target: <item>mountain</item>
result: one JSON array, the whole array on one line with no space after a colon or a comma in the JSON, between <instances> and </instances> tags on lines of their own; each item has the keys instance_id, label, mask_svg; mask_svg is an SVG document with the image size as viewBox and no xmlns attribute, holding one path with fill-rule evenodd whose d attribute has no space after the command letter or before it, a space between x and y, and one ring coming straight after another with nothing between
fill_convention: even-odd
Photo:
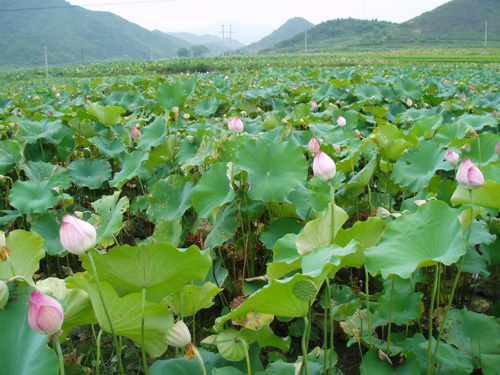
<instances>
[{"instance_id":1,"label":"mountain","mask_svg":"<svg viewBox=\"0 0 500 375\"><path fill-rule=\"evenodd\" d=\"M0 66L11 67L38 67L45 64L44 47L46 47L49 65L81 63L83 58L84 63L108 60L143 60L152 58L163 58L176 56L176 50L180 47L168 39L155 34L110 12L92 11L70 4L63 0L0 0L0 47Z\"/></svg>"},{"instance_id":2,"label":"mountain","mask_svg":"<svg viewBox=\"0 0 500 375\"><path fill-rule=\"evenodd\" d=\"M498 0L452 0L432 10L410 20L399 24L376 20L338 19L324 22L308 30L308 51L313 52L347 50L353 51L396 48L440 48L444 47L455 48L482 48L484 44L486 20L488 32L488 47L500 47L500 9ZM305 33L303 32L276 44L273 49L279 53L304 52Z\"/></svg>"},{"instance_id":3,"label":"mountain","mask_svg":"<svg viewBox=\"0 0 500 375\"><path fill-rule=\"evenodd\" d=\"M281 41L289 38L314 26L315 25L301 17L296 17L291 19L274 31L269 35L263 38L257 42L251 44L241 49L243 51L259 50L264 49L273 48L275 44Z\"/></svg>"},{"instance_id":4,"label":"mountain","mask_svg":"<svg viewBox=\"0 0 500 375\"><path fill-rule=\"evenodd\" d=\"M214 45L220 44L222 47L222 39L218 36L213 35L209 34L199 35L193 33L181 32L168 33L168 34L184 40L194 45L205 45L216 44ZM238 49L245 46L237 40L233 38L231 40L231 45L233 49ZM224 41L225 46L228 47L229 45L229 41L227 36Z\"/></svg>"}]
</instances>

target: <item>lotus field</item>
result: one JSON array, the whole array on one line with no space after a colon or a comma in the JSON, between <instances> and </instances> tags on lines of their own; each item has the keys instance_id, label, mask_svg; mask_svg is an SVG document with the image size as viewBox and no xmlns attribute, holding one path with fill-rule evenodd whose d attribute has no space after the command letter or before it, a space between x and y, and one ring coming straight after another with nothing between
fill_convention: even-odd
<instances>
[{"instance_id":1,"label":"lotus field","mask_svg":"<svg viewBox=\"0 0 500 375\"><path fill-rule=\"evenodd\" d=\"M0 375L63 374L237 374L500 375L500 304L499 300L500 212L500 76L494 66L466 65L291 67L275 65L254 69L243 68L172 74L150 73L91 78L62 75L51 80L5 81L0 90L0 228Z\"/></svg>"}]
</instances>

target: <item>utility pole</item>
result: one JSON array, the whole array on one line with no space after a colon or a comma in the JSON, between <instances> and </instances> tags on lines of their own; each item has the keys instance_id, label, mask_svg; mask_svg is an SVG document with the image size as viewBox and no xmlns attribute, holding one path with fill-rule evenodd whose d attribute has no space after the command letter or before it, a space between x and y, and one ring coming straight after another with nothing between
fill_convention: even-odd
<instances>
[{"instance_id":1,"label":"utility pole","mask_svg":"<svg viewBox=\"0 0 500 375\"><path fill-rule=\"evenodd\" d=\"M225 56L225 50L224 41L224 37L225 33L224 28L225 25L222 25L222 33L221 31L222 37L222 55Z\"/></svg>"},{"instance_id":2,"label":"utility pole","mask_svg":"<svg viewBox=\"0 0 500 375\"><path fill-rule=\"evenodd\" d=\"M49 81L49 77L48 62L47 53L47 49L48 48L44 47L45 57L46 74L46 80Z\"/></svg>"},{"instance_id":3,"label":"utility pole","mask_svg":"<svg viewBox=\"0 0 500 375\"><path fill-rule=\"evenodd\" d=\"M485 24L485 47L484 47L485 49L484 54L487 55L487 43L488 27L488 23L486 19Z\"/></svg>"},{"instance_id":4,"label":"utility pole","mask_svg":"<svg viewBox=\"0 0 500 375\"><path fill-rule=\"evenodd\" d=\"M81 54L81 60L82 60L81 64L84 65L84 50L82 47Z\"/></svg>"},{"instance_id":5,"label":"utility pole","mask_svg":"<svg viewBox=\"0 0 500 375\"><path fill-rule=\"evenodd\" d=\"M230 39L229 46L229 54L232 55L232 25L229 25L229 41Z\"/></svg>"}]
</instances>

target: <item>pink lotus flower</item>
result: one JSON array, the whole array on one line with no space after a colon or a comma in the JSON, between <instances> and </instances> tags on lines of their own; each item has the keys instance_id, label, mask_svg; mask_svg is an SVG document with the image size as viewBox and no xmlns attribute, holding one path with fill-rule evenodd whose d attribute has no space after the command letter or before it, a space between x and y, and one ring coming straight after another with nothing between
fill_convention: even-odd
<instances>
[{"instance_id":1,"label":"pink lotus flower","mask_svg":"<svg viewBox=\"0 0 500 375\"><path fill-rule=\"evenodd\" d=\"M336 164L328 155L321 151L318 151L314 159L313 166L313 172L320 180L324 181L328 181L335 177L336 173Z\"/></svg>"},{"instance_id":2,"label":"pink lotus flower","mask_svg":"<svg viewBox=\"0 0 500 375\"><path fill-rule=\"evenodd\" d=\"M51 117L52 114L51 114L50 110L47 110L46 115L47 117Z\"/></svg>"},{"instance_id":3,"label":"pink lotus flower","mask_svg":"<svg viewBox=\"0 0 500 375\"><path fill-rule=\"evenodd\" d=\"M498 112L497 109L493 109L492 115L494 116L492 117L497 117L498 116Z\"/></svg>"},{"instance_id":4,"label":"pink lotus flower","mask_svg":"<svg viewBox=\"0 0 500 375\"><path fill-rule=\"evenodd\" d=\"M64 314L61 304L55 299L36 290L32 290L31 297L29 302L28 321L32 329L42 334L49 335L53 335L60 330L63 322Z\"/></svg>"},{"instance_id":5,"label":"pink lotus flower","mask_svg":"<svg viewBox=\"0 0 500 375\"><path fill-rule=\"evenodd\" d=\"M238 117L234 116L228 120L228 129L235 133L239 133L243 132L244 128L244 124L243 123Z\"/></svg>"},{"instance_id":6,"label":"pink lotus flower","mask_svg":"<svg viewBox=\"0 0 500 375\"><path fill-rule=\"evenodd\" d=\"M23 87L19 87L19 91L23 91Z\"/></svg>"},{"instance_id":7,"label":"pink lotus flower","mask_svg":"<svg viewBox=\"0 0 500 375\"><path fill-rule=\"evenodd\" d=\"M64 84L60 87L63 89L67 88L66 87L66 85Z\"/></svg>"},{"instance_id":8,"label":"pink lotus flower","mask_svg":"<svg viewBox=\"0 0 500 375\"><path fill-rule=\"evenodd\" d=\"M409 97L406 102L407 106L412 106L413 104L413 102Z\"/></svg>"},{"instance_id":9,"label":"pink lotus flower","mask_svg":"<svg viewBox=\"0 0 500 375\"><path fill-rule=\"evenodd\" d=\"M317 102L313 100L311 103L311 107L314 108L316 108L318 106Z\"/></svg>"},{"instance_id":10,"label":"pink lotus flower","mask_svg":"<svg viewBox=\"0 0 500 375\"><path fill-rule=\"evenodd\" d=\"M71 215L65 215L63 218L63 222L60 229L60 241L64 248L75 255L81 255L95 246L97 237L96 230L93 225L90 224Z\"/></svg>"},{"instance_id":11,"label":"pink lotus flower","mask_svg":"<svg viewBox=\"0 0 500 375\"><path fill-rule=\"evenodd\" d=\"M500 157L500 142L498 142L496 146L495 150L498 156L499 155Z\"/></svg>"},{"instance_id":12,"label":"pink lotus flower","mask_svg":"<svg viewBox=\"0 0 500 375\"><path fill-rule=\"evenodd\" d=\"M462 92L460 98L461 96L461 100L466 100L466 96L465 92Z\"/></svg>"},{"instance_id":13,"label":"pink lotus flower","mask_svg":"<svg viewBox=\"0 0 500 375\"><path fill-rule=\"evenodd\" d=\"M459 168L456 176L457 180L462 187L468 190L476 189L484 185L484 177L482 173L470 159L466 157L462 162Z\"/></svg>"},{"instance_id":14,"label":"pink lotus flower","mask_svg":"<svg viewBox=\"0 0 500 375\"><path fill-rule=\"evenodd\" d=\"M452 150L448 150L445 157L448 162L453 165L456 165L458 162L460 158L459 154Z\"/></svg>"},{"instance_id":15,"label":"pink lotus flower","mask_svg":"<svg viewBox=\"0 0 500 375\"><path fill-rule=\"evenodd\" d=\"M139 139L141 135L140 131L134 126L133 125L130 133L132 138L137 139Z\"/></svg>"},{"instance_id":16,"label":"pink lotus flower","mask_svg":"<svg viewBox=\"0 0 500 375\"><path fill-rule=\"evenodd\" d=\"M56 92L57 90L58 89L54 86L52 86L52 92Z\"/></svg>"},{"instance_id":17,"label":"pink lotus flower","mask_svg":"<svg viewBox=\"0 0 500 375\"><path fill-rule=\"evenodd\" d=\"M340 126L345 126L347 122L346 123L346 119L342 116L339 116L337 119L337 124Z\"/></svg>"},{"instance_id":18,"label":"pink lotus flower","mask_svg":"<svg viewBox=\"0 0 500 375\"><path fill-rule=\"evenodd\" d=\"M309 141L308 146L310 152L315 153L319 151L320 147L318 140L314 137Z\"/></svg>"}]
</instances>

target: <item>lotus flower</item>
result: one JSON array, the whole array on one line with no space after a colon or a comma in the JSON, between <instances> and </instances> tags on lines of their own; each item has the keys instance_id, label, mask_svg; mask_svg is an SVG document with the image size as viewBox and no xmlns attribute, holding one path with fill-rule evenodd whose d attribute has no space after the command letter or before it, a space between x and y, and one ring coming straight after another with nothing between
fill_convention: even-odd
<instances>
[{"instance_id":1,"label":"lotus flower","mask_svg":"<svg viewBox=\"0 0 500 375\"><path fill-rule=\"evenodd\" d=\"M33 289L29 303L28 321L31 327L36 331L42 334L52 335L58 332L61 328L64 316L63 309L59 302L53 298Z\"/></svg>"},{"instance_id":2,"label":"lotus flower","mask_svg":"<svg viewBox=\"0 0 500 375\"><path fill-rule=\"evenodd\" d=\"M406 102L407 106L412 106L413 102L409 97Z\"/></svg>"},{"instance_id":3,"label":"lotus flower","mask_svg":"<svg viewBox=\"0 0 500 375\"><path fill-rule=\"evenodd\" d=\"M460 96L461 98L461 100L466 100L466 96L465 92L462 92Z\"/></svg>"},{"instance_id":4,"label":"lotus flower","mask_svg":"<svg viewBox=\"0 0 500 375\"><path fill-rule=\"evenodd\" d=\"M496 146L495 150L498 156L499 155L500 157L500 142L498 142Z\"/></svg>"},{"instance_id":5,"label":"lotus flower","mask_svg":"<svg viewBox=\"0 0 500 375\"><path fill-rule=\"evenodd\" d=\"M318 106L317 102L313 100L311 103L311 107L314 108L316 108Z\"/></svg>"},{"instance_id":6,"label":"lotus flower","mask_svg":"<svg viewBox=\"0 0 500 375\"><path fill-rule=\"evenodd\" d=\"M498 112L497 109L493 109L492 115L494 116L492 117L497 117L498 116Z\"/></svg>"},{"instance_id":7,"label":"lotus flower","mask_svg":"<svg viewBox=\"0 0 500 375\"><path fill-rule=\"evenodd\" d=\"M185 323L181 320L179 320L169 329L165 337L166 343L170 346L178 347L179 348L183 348L187 346L191 341L191 336L188 328Z\"/></svg>"},{"instance_id":8,"label":"lotus flower","mask_svg":"<svg viewBox=\"0 0 500 375\"><path fill-rule=\"evenodd\" d=\"M308 146L310 152L315 153L319 151L320 147L318 140L314 137L309 141Z\"/></svg>"},{"instance_id":9,"label":"lotus flower","mask_svg":"<svg viewBox=\"0 0 500 375\"><path fill-rule=\"evenodd\" d=\"M484 185L484 177L482 173L470 159L466 157L462 162L458 170L456 178L460 185L467 190L471 190L476 189Z\"/></svg>"},{"instance_id":10,"label":"lotus flower","mask_svg":"<svg viewBox=\"0 0 500 375\"><path fill-rule=\"evenodd\" d=\"M230 130L235 133L240 133L242 132L244 128L244 124L243 123L238 117L234 116L228 120L228 124L229 130Z\"/></svg>"},{"instance_id":11,"label":"lotus flower","mask_svg":"<svg viewBox=\"0 0 500 375\"><path fill-rule=\"evenodd\" d=\"M63 218L63 222L60 229L60 241L64 248L75 255L79 255L84 253L95 246L97 237L96 230L93 225L90 224L71 215L65 215Z\"/></svg>"},{"instance_id":12,"label":"lotus flower","mask_svg":"<svg viewBox=\"0 0 500 375\"><path fill-rule=\"evenodd\" d=\"M139 139L141 135L140 131L134 126L133 125L130 133L131 137L135 139Z\"/></svg>"},{"instance_id":13,"label":"lotus flower","mask_svg":"<svg viewBox=\"0 0 500 375\"><path fill-rule=\"evenodd\" d=\"M453 165L456 165L458 162L460 157L459 154L452 150L448 150L445 157L448 162Z\"/></svg>"},{"instance_id":14,"label":"lotus flower","mask_svg":"<svg viewBox=\"0 0 500 375\"><path fill-rule=\"evenodd\" d=\"M337 119L337 124L340 126L345 126L347 122L346 123L346 119L342 116L339 116Z\"/></svg>"},{"instance_id":15,"label":"lotus flower","mask_svg":"<svg viewBox=\"0 0 500 375\"><path fill-rule=\"evenodd\" d=\"M313 166L313 172L320 180L324 181L328 181L332 179L336 174L336 164L328 155L321 151L318 151L314 159Z\"/></svg>"}]
</instances>

